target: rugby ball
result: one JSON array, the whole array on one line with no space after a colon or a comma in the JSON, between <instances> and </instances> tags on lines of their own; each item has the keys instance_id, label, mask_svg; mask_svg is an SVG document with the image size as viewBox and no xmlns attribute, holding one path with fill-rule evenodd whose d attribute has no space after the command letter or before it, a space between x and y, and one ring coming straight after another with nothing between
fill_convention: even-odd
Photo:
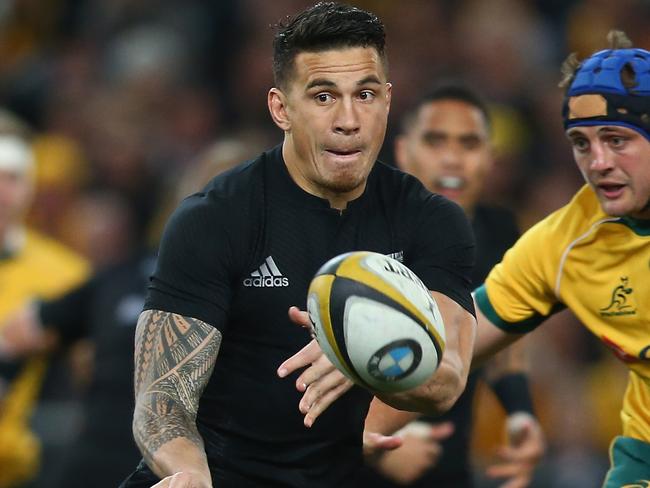
<instances>
[{"instance_id":1,"label":"rugby ball","mask_svg":"<svg viewBox=\"0 0 650 488\"><path fill-rule=\"evenodd\" d=\"M307 308L316 339L324 353L337 368L355 383L371 391L398 392L414 388L427 380L437 369L445 347L445 331L443 321L434 298L419 278L407 267L393 258L375 252L359 251L340 255L330 260L321 267L312 280L308 291Z\"/></svg>"}]
</instances>

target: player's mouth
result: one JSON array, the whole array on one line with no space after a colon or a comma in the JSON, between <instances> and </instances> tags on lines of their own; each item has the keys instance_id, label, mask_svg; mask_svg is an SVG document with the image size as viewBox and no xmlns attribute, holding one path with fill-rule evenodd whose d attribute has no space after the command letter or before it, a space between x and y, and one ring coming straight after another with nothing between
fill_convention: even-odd
<instances>
[{"instance_id":1,"label":"player's mouth","mask_svg":"<svg viewBox=\"0 0 650 488\"><path fill-rule=\"evenodd\" d=\"M623 193L626 185L622 184L614 183L599 183L597 186L598 191L607 199L613 200L619 198Z\"/></svg>"},{"instance_id":2,"label":"player's mouth","mask_svg":"<svg viewBox=\"0 0 650 488\"><path fill-rule=\"evenodd\" d=\"M329 148L324 151L338 161L346 162L354 160L360 156L362 151L359 149L335 149Z\"/></svg>"},{"instance_id":3,"label":"player's mouth","mask_svg":"<svg viewBox=\"0 0 650 488\"><path fill-rule=\"evenodd\" d=\"M443 176L436 179L434 183L437 191L442 194L451 194L455 195L459 193L463 190L466 185L465 179L457 176Z\"/></svg>"}]
</instances>

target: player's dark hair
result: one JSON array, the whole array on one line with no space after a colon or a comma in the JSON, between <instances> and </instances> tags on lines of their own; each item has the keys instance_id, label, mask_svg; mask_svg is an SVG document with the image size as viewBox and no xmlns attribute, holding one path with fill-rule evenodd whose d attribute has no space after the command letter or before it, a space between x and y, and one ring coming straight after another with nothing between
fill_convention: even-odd
<instances>
[{"instance_id":1,"label":"player's dark hair","mask_svg":"<svg viewBox=\"0 0 650 488\"><path fill-rule=\"evenodd\" d=\"M296 55L302 52L317 52L332 49L351 47L372 47L376 49L386 69L387 63L385 52L385 34L384 25L376 15L356 7L334 2L320 2L297 15L277 24L273 45L274 50L273 69L275 85L284 89L294 69Z\"/></svg>"},{"instance_id":2,"label":"player's dark hair","mask_svg":"<svg viewBox=\"0 0 650 488\"><path fill-rule=\"evenodd\" d=\"M487 104L477 92L461 82L445 81L434 85L422 94L403 115L400 128L403 133L407 132L415 122L419 110L426 104L442 100L451 100L463 102L479 110L483 117L488 131L491 131L491 119Z\"/></svg>"}]
</instances>

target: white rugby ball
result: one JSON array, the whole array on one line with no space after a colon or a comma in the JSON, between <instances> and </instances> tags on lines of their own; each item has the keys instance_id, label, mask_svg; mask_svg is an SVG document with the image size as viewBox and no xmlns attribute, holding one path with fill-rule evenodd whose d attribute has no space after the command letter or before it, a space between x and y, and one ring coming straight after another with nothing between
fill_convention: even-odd
<instances>
[{"instance_id":1,"label":"white rugby ball","mask_svg":"<svg viewBox=\"0 0 650 488\"><path fill-rule=\"evenodd\" d=\"M375 252L359 251L340 255L326 262L312 279L308 292L307 309L320 347L333 364L344 374L358 385L371 390L383 392L396 392L411 389L426 381L437 369L445 347L445 329L437 304L427 288L411 270L395 259Z\"/></svg>"}]
</instances>

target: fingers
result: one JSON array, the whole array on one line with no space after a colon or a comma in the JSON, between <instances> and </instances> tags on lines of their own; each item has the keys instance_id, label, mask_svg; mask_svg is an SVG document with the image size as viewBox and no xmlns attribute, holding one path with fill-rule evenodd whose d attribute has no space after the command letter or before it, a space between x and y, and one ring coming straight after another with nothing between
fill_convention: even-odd
<instances>
[{"instance_id":1,"label":"fingers","mask_svg":"<svg viewBox=\"0 0 650 488\"><path fill-rule=\"evenodd\" d=\"M352 382L336 369L330 361L323 353L317 341L313 338L307 345L280 365L277 371L278 376L282 378L302 368L306 368L296 380L296 389L304 394L299 404L299 411L305 415L303 424L307 427L311 427L315 421L329 406L352 386ZM294 306L289 308L288 314L291 321L311 331L312 326L307 312L301 310Z\"/></svg>"},{"instance_id":2,"label":"fingers","mask_svg":"<svg viewBox=\"0 0 650 488\"><path fill-rule=\"evenodd\" d=\"M504 478L506 481L499 488L525 488L530 484L536 463L536 460L532 459L529 455L523 454L521 449L516 449L505 447L500 449L499 456L506 461L488 467L485 472L489 478Z\"/></svg>"},{"instance_id":3,"label":"fingers","mask_svg":"<svg viewBox=\"0 0 650 488\"><path fill-rule=\"evenodd\" d=\"M527 488L530 484L531 480L530 476L523 476L521 477L517 477L509 480L500 486L499 488Z\"/></svg>"},{"instance_id":4,"label":"fingers","mask_svg":"<svg viewBox=\"0 0 650 488\"><path fill-rule=\"evenodd\" d=\"M304 425L307 427L311 427L320 414L324 412L332 403L350 389L352 382L346 378L345 378L343 382L330 389L328 389L324 395L318 397L307 409L305 413L301 407L301 411L306 414L304 420ZM312 387L311 385L310 385L307 390L307 394ZM302 406L304 398L300 401Z\"/></svg>"},{"instance_id":5,"label":"fingers","mask_svg":"<svg viewBox=\"0 0 650 488\"><path fill-rule=\"evenodd\" d=\"M403 439L398 436L386 436L379 433L364 431L363 436L363 452L366 463L375 466L384 453L397 449L403 445Z\"/></svg>"},{"instance_id":6,"label":"fingers","mask_svg":"<svg viewBox=\"0 0 650 488\"><path fill-rule=\"evenodd\" d=\"M284 361L280 366L277 371L279 377L283 378L295 371L311 364L317 360L322 354L320 347L316 341L312 340L304 347L290 358Z\"/></svg>"},{"instance_id":7,"label":"fingers","mask_svg":"<svg viewBox=\"0 0 650 488\"><path fill-rule=\"evenodd\" d=\"M178 472L171 476L166 477L151 487L152 488L211 488L212 484L207 481L202 481L195 478L190 472Z\"/></svg>"},{"instance_id":8,"label":"fingers","mask_svg":"<svg viewBox=\"0 0 650 488\"><path fill-rule=\"evenodd\" d=\"M364 432L364 450L393 450L399 447L403 444L403 439L398 436L388 436L373 432Z\"/></svg>"},{"instance_id":9,"label":"fingers","mask_svg":"<svg viewBox=\"0 0 650 488\"><path fill-rule=\"evenodd\" d=\"M429 438L438 442L444 440L452 435L455 429L454 423L450 421L442 422L441 423L431 424L431 428Z\"/></svg>"},{"instance_id":10,"label":"fingers","mask_svg":"<svg viewBox=\"0 0 650 488\"><path fill-rule=\"evenodd\" d=\"M311 331L312 326L307 312L301 310L295 306L290 307L288 312L290 320L296 324L309 329Z\"/></svg>"},{"instance_id":11,"label":"fingers","mask_svg":"<svg viewBox=\"0 0 650 488\"><path fill-rule=\"evenodd\" d=\"M171 478L173 477L166 477L159 482L154 485L151 486L151 488L169 488L171 482Z\"/></svg>"},{"instance_id":12,"label":"fingers","mask_svg":"<svg viewBox=\"0 0 650 488\"><path fill-rule=\"evenodd\" d=\"M522 470L523 471L527 470L519 463L500 463L489 466L486 470L486 474L491 478L511 478L522 474Z\"/></svg>"}]
</instances>

